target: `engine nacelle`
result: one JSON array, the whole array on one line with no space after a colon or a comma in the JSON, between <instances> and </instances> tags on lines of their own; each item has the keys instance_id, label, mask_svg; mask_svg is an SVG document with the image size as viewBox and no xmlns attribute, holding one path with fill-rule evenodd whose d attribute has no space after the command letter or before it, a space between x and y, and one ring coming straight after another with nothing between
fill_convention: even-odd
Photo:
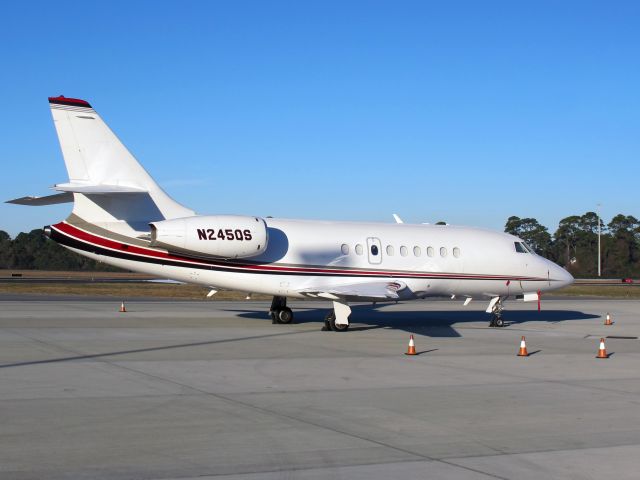
<instances>
[{"instance_id":1,"label":"engine nacelle","mask_svg":"<svg viewBox=\"0 0 640 480\"><path fill-rule=\"evenodd\" d=\"M258 217L223 215L213 216L196 216L153 222L149 224L151 228L151 246L160 247L176 253L187 253L198 256L224 258L242 258L255 256L262 253L266 250L268 239L267 227L265 221Z\"/></svg>"}]
</instances>

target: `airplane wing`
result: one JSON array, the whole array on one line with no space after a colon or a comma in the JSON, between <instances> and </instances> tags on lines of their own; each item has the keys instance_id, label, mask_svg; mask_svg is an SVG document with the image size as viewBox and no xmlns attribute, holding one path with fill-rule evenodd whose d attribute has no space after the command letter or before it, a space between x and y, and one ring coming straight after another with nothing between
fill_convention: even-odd
<instances>
[{"instance_id":1,"label":"airplane wing","mask_svg":"<svg viewBox=\"0 0 640 480\"><path fill-rule=\"evenodd\" d=\"M297 291L311 297L317 297L326 298L331 300L368 301L395 300L399 298L398 292L407 287L405 283L394 279L388 279L390 280L374 281L344 285L319 285L316 287L308 287Z\"/></svg>"}]
</instances>

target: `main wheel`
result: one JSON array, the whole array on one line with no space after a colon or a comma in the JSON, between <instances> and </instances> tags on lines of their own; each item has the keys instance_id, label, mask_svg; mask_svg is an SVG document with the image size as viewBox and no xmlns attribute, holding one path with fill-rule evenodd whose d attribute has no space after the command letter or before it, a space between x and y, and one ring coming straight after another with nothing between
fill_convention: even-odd
<instances>
[{"instance_id":1,"label":"main wheel","mask_svg":"<svg viewBox=\"0 0 640 480\"><path fill-rule=\"evenodd\" d=\"M278 311L277 314L277 318L280 324L288 324L292 322L293 320L293 313L291 309L287 307L284 307L284 308Z\"/></svg>"},{"instance_id":2,"label":"main wheel","mask_svg":"<svg viewBox=\"0 0 640 480\"><path fill-rule=\"evenodd\" d=\"M348 330L349 326L349 324L336 324L334 319L334 321L331 325L332 329L337 332L343 332Z\"/></svg>"},{"instance_id":3,"label":"main wheel","mask_svg":"<svg viewBox=\"0 0 640 480\"><path fill-rule=\"evenodd\" d=\"M503 321L502 317L498 316L495 320L495 326L498 327L504 327L504 319Z\"/></svg>"},{"instance_id":4,"label":"main wheel","mask_svg":"<svg viewBox=\"0 0 640 480\"><path fill-rule=\"evenodd\" d=\"M337 332L343 332L348 330L349 326L349 324L337 324L336 322L336 318L335 313L336 312L332 311L326 316L325 320L325 324L328 321L330 329Z\"/></svg>"},{"instance_id":5,"label":"main wheel","mask_svg":"<svg viewBox=\"0 0 640 480\"><path fill-rule=\"evenodd\" d=\"M333 309L326 314L324 321L324 325L322 329L322 331L331 331L333 330L332 326L332 322L335 322L335 315Z\"/></svg>"}]
</instances>

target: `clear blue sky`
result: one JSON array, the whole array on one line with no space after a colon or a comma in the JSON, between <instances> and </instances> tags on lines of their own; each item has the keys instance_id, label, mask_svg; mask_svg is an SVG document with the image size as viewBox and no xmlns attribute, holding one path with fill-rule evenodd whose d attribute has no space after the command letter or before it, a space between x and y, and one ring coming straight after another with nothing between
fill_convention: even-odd
<instances>
[{"instance_id":1,"label":"clear blue sky","mask_svg":"<svg viewBox=\"0 0 640 480\"><path fill-rule=\"evenodd\" d=\"M554 232L560 218L593 210L600 201L605 222L618 212L640 216L640 2L601 1L337 2L325 1L246 1L7 2L0 18L0 84L4 100L0 123L3 173L0 182L3 200L29 194L47 194L49 185L67 180L46 97L60 94L89 100L121 139L172 196L201 213L231 213L326 219L391 221L394 211L410 222L448 222L502 229L508 215L534 216ZM1 204L0 227L12 235L63 219L71 206L27 207Z\"/></svg>"}]
</instances>

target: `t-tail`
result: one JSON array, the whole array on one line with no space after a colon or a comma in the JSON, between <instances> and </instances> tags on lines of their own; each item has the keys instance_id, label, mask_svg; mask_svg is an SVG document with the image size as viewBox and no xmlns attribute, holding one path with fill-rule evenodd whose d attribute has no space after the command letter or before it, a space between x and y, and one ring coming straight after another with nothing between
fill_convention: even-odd
<instances>
[{"instance_id":1,"label":"t-tail","mask_svg":"<svg viewBox=\"0 0 640 480\"><path fill-rule=\"evenodd\" d=\"M67 222L89 230L108 230L131 238L149 232L149 223L194 215L193 211L179 204L165 193L122 143L87 101L60 96L49 98L51 112L69 177L68 182L56 184L53 189L61 193L44 197L23 197L8 202L27 205L44 205L74 201L74 206Z\"/></svg>"}]
</instances>

